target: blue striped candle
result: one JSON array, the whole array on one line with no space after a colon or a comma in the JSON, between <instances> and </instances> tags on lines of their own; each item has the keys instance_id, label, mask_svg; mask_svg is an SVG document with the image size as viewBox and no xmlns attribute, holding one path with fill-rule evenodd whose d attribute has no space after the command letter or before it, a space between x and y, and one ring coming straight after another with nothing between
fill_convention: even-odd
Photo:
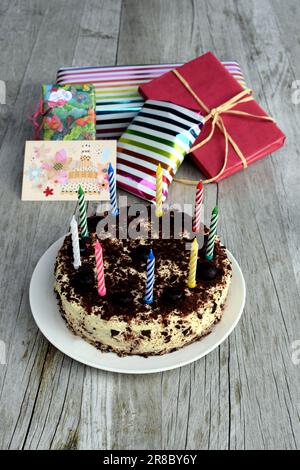
<instances>
[{"instance_id":1,"label":"blue striped candle","mask_svg":"<svg viewBox=\"0 0 300 470\"><path fill-rule=\"evenodd\" d=\"M113 216L117 216L119 214L119 210L117 204L116 185L116 181L115 172L110 162L109 164L108 170L109 182L110 201L111 207L111 211Z\"/></svg>"},{"instance_id":2,"label":"blue striped candle","mask_svg":"<svg viewBox=\"0 0 300 470\"><path fill-rule=\"evenodd\" d=\"M151 248L148 256L147 265L147 274L146 289L146 293L144 299L145 303L148 304L152 304L153 302L153 291L154 281L155 275L154 277L155 261L155 257Z\"/></svg>"}]
</instances>

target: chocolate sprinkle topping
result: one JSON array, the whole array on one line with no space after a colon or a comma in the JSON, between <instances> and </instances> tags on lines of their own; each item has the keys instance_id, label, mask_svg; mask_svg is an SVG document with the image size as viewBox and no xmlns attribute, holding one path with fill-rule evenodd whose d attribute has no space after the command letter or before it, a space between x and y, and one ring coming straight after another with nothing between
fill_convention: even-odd
<instances>
[{"instance_id":1,"label":"chocolate sprinkle topping","mask_svg":"<svg viewBox=\"0 0 300 470\"><path fill-rule=\"evenodd\" d=\"M203 261L205 262L200 261L197 265L197 270L196 277L198 281L200 280L207 281L211 281L216 278L218 274L218 270L216 266L213 262L209 261Z\"/></svg>"},{"instance_id":2,"label":"chocolate sprinkle topping","mask_svg":"<svg viewBox=\"0 0 300 470\"><path fill-rule=\"evenodd\" d=\"M82 238L80 238L79 244L80 250L80 254L81 256L85 254L86 252L86 239Z\"/></svg>"},{"instance_id":3,"label":"chocolate sprinkle topping","mask_svg":"<svg viewBox=\"0 0 300 470\"><path fill-rule=\"evenodd\" d=\"M111 335L112 337L117 336L120 332L117 330L111 329Z\"/></svg>"},{"instance_id":4,"label":"chocolate sprinkle topping","mask_svg":"<svg viewBox=\"0 0 300 470\"><path fill-rule=\"evenodd\" d=\"M111 302L116 304L117 305L121 306L125 306L129 305L133 303L133 297L131 293L125 290L121 290L123 291L115 291L110 297Z\"/></svg>"},{"instance_id":5,"label":"chocolate sprinkle topping","mask_svg":"<svg viewBox=\"0 0 300 470\"><path fill-rule=\"evenodd\" d=\"M163 302L167 303L177 304L181 302L184 298L185 297L185 293L181 286L171 286L173 287L168 287L163 291L162 298Z\"/></svg>"},{"instance_id":6,"label":"chocolate sprinkle topping","mask_svg":"<svg viewBox=\"0 0 300 470\"><path fill-rule=\"evenodd\" d=\"M106 297L99 297L97 287L94 245L97 238L96 230L98 223L103 217L95 216L88 219L88 225L90 236L84 240L84 249L81 253L82 266L76 271L73 265L73 254L70 234L66 237L57 259L56 268L60 267L63 278L59 281L62 293L66 296L68 301L74 301L81 304L86 312L98 315L105 319L117 316L127 321L139 318L145 321L152 319L158 319L168 326L168 314L177 314L179 319L207 305L212 300L217 287L220 293L226 280L224 275L230 265L225 249L221 245L218 238L216 240L213 261L209 262L205 260L203 246L199 251L199 256L197 274L197 286L193 289L188 289L186 284L190 254L187 241L193 239L194 233L182 233L180 239L174 237L174 224L168 239L163 239L160 226L158 238L148 239L125 239L111 238L101 239L105 271L105 280L107 292ZM156 258L155 270L154 301L150 306L144 303L146 272L146 260L151 246ZM117 233L123 228L119 226L119 218L115 217L113 222ZM144 222L150 231L151 226L149 221ZM129 223L132 218L128 217Z\"/></svg>"},{"instance_id":7,"label":"chocolate sprinkle topping","mask_svg":"<svg viewBox=\"0 0 300 470\"><path fill-rule=\"evenodd\" d=\"M151 330L142 330L141 333L142 335L147 337L150 338L151 336Z\"/></svg>"},{"instance_id":8,"label":"chocolate sprinkle topping","mask_svg":"<svg viewBox=\"0 0 300 470\"><path fill-rule=\"evenodd\" d=\"M87 290L92 289L95 285L95 274L93 270L87 266L82 266L77 270L76 270L70 278L70 285L75 289L84 293Z\"/></svg>"}]
</instances>

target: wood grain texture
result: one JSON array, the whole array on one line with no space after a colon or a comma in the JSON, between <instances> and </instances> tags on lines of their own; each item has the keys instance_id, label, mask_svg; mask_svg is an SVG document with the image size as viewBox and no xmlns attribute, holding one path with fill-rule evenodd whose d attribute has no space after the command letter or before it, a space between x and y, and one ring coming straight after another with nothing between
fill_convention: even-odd
<instances>
[{"instance_id":1,"label":"wood grain texture","mask_svg":"<svg viewBox=\"0 0 300 470\"><path fill-rule=\"evenodd\" d=\"M0 267L0 338L7 344L7 364L0 367L0 449L252 449L299 448L300 369L291 362L292 342L299 338L300 327L299 304L300 281L299 226L300 193L298 135L300 105L292 104L292 80L300 79L298 22L300 7L297 0L286 0L284 10L278 0L219 1L215 0L87 0L45 1L0 2L0 49L0 80L7 80L9 101L4 108L0 106L0 197L2 220L1 252L6 254ZM244 314L238 326L227 341L203 359L177 370L146 376L132 376L98 371L74 362L51 346L38 331L31 316L28 298L28 287L34 266L47 247L66 231L75 207L73 203L45 204L20 202L23 142L31 136L30 124L25 118L38 95L41 82L54 80L58 67L72 65L125 64L185 61L211 49L221 60L237 59L259 102L276 118L287 135L287 145L272 157L265 158L245 171L206 189L206 219L217 200L221 210L220 235L240 263L246 279L248 295ZM187 203L193 202L193 187L172 184L169 201ZM188 158L180 169L179 176L196 178L200 175Z\"/></svg>"},{"instance_id":2,"label":"wood grain texture","mask_svg":"<svg viewBox=\"0 0 300 470\"><path fill-rule=\"evenodd\" d=\"M15 119L12 110L24 76L32 50L35 43L43 15L45 15L48 8L46 1L30 0L27 2L22 2L2 1L0 5L0 19L1 23L0 38L0 69L1 73L0 80L4 81L6 85L6 91L5 104L0 106L0 141L1 141L10 122Z\"/></svg>"}]
</instances>

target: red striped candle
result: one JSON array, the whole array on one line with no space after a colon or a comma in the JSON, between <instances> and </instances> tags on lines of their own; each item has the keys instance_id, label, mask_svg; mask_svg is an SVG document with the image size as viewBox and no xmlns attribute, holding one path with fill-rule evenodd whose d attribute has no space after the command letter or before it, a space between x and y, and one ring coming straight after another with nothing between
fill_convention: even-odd
<instances>
[{"instance_id":1,"label":"red striped candle","mask_svg":"<svg viewBox=\"0 0 300 470\"><path fill-rule=\"evenodd\" d=\"M203 202L203 186L202 181L199 181L197 188L195 200L195 209L193 221L193 229L192 227L193 232L200 232L201 214Z\"/></svg>"},{"instance_id":2,"label":"red striped candle","mask_svg":"<svg viewBox=\"0 0 300 470\"><path fill-rule=\"evenodd\" d=\"M104 275L103 254L102 247L98 239L95 244L95 254L96 262L97 274L98 292L100 296L104 296L106 295L106 291Z\"/></svg>"}]
</instances>

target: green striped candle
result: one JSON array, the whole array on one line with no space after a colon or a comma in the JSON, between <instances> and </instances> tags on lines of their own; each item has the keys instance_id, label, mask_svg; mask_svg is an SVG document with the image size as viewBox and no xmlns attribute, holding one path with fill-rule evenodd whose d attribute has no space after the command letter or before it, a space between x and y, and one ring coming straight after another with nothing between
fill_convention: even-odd
<instances>
[{"instance_id":1,"label":"green striped candle","mask_svg":"<svg viewBox=\"0 0 300 470\"><path fill-rule=\"evenodd\" d=\"M87 223L87 218L86 205L84 191L80 185L79 184L78 194L79 214L79 223L81 230L81 237L84 238L88 237L89 235Z\"/></svg>"},{"instance_id":2,"label":"green striped candle","mask_svg":"<svg viewBox=\"0 0 300 470\"><path fill-rule=\"evenodd\" d=\"M210 228L207 242L206 246L205 257L208 260L212 260L214 255L214 247L217 230L218 216L218 207L215 207L212 212Z\"/></svg>"}]
</instances>

